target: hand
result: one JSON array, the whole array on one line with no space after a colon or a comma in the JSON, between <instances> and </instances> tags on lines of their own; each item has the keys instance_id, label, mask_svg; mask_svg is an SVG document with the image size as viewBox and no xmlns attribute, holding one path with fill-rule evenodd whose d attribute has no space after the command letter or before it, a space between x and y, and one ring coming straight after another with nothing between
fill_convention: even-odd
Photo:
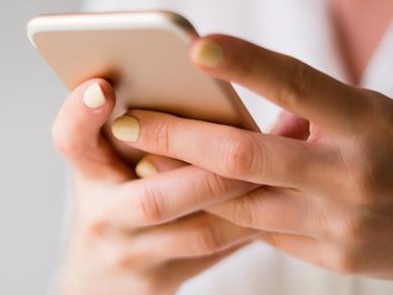
<instances>
[{"instance_id":1,"label":"hand","mask_svg":"<svg viewBox=\"0 0 393 295\"><path fill-rule=\"evenodd\" d=\"M235 38L217 35L197 40L191 50L192 59L201 70L214 77L228 81L234 81L260 94L293 114L282 119L274 134L262 134L214 124L176 117L170 115L136 110L117 120L113 126L113 134L130 146L155 154L177 159L208 170L224 177L251 182L262 186L243 196L214 206L205 207L207 211L241 226L263 231L262 238L273 246L301 259L341 273L393 279L393 177L393 103L387 96L368 90L348 86L292 58L272 52Z\"/></svg>"},{"instance_id":2,"label":"hand","mask_svg":"<svg viewBox=\"0 0 393 295\"><path fill-rule=\"evenodd\" d=\"M83 84L75 90L65 102L55 122L53 129L54 142L74 167L75 199L75 208L74 221L67 253L59 280L59 293L77 295L137 294L150 295L173 294L183 282L214 264L255 238L255 231L237 226L219 217L202 212L196 206L209 207L219 201L236 197L254 189L256 185L223 178L195 166L184 167L142 180L135 179L132 167L128 167L113 149L100 129L108 119L114 105L114 96L108 83L96 79Z\"/></svg>"}]
</instances>

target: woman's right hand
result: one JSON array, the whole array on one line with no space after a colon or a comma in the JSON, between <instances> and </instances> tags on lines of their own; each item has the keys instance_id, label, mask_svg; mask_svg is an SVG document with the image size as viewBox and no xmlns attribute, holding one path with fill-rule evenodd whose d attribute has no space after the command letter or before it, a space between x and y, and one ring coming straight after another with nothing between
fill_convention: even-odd
<instances>
[{"instance_id":1,"label":"woman's right hand","mask_svg":"<svg viewBox=\"0 0 393 295\"><path fill-rule=\"evenodd\" d=\"M183 166L142 179L136 179L132 169L121 159L103 134L102 128L112 112L115 101L113 92L109 84L104 80L94 79L84 83L71 93L62 107L53 126L53 137L56 146L66 157L74 168L75 200L73 222L69 243L59 278L59 294L68 295L128 295L132 294L145 295L161 295L173 294L184 281L194 276L220 260L254 238L256 233L252 230L239 227L218 217L203 213L201 209L214 205L212 200L224 201L244 194L254 189L255 185L219 177L214 174L193 166Z\"/></svg>"}]
</instances>

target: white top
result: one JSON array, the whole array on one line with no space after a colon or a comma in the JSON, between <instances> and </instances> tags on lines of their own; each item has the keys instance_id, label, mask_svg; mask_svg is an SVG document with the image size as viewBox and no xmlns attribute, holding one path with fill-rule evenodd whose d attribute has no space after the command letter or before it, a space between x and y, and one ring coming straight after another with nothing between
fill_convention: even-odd
<instances>
[{"instance_id":1,"label":"white top","mask_svg":"<svg viewBox=\"0 0 393 295\"><path fill-rule=\"evenodd\" d=\"M86 0L85 9L90 10L164 9L169 9L180 13L190 19L201 34L214 33L224 33L238 36L274 50L292 55L321 70L343 81L348 81L338 49L334 41L326 1L320 0L227 0L223 1L205 0ZM286 256L267 246L260 244L255 244L246 248L185 284L178 295L215 295L219 294L232 295L277 295L295 294L310 295L363 295L368 294L389 295L393 294L393 282L344 277L323 270ZM393 24L375 53L362 78L362 86L380 91L393 98ZM238 90L262 128L266 128L274 122L279 109L243 89Z\"/></svg>"}]
</instances>

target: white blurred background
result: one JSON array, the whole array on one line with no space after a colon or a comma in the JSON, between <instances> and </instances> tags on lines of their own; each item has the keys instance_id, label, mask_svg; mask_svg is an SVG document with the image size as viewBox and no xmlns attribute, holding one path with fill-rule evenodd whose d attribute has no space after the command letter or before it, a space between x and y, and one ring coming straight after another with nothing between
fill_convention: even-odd
<instances>
[{"instance_id":1,"label":"white blurred background","mask_svg":"<svg viewBox=\"0 0 393 295\"><path fill-rule=\"evenodd\" d=\"M25 28L27 21L34 16L41 13L74 11L79 8L79 0L0 0L0 7L0 210L0 295L26 294L33 295L46 294L47 287L55 266L64 200L65 176L64 162L52 146L50 136L50 125L62 100L66 96L66 91L28 42L26 37Z\"/></svg>"}]
</instances>

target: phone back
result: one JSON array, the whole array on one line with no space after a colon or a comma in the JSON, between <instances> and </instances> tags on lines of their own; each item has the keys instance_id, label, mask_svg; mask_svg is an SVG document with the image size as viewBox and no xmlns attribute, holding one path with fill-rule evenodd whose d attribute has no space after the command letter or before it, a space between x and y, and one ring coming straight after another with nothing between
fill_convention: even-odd
<instances>
[{"instance_id":1,"label":"phone back","mask_svg":"<svg viewBox=\"0 0 393 295\"><path fill-rule=\"evenodd\" d=\"M32 21L29 25L30 38L41 54L70 90L89 78L98 77L107 79L114 85L117 98L115 117L129 109L148 109L166 112L181 116L237 126L255 130L256 126L237 95L229 84L212 79L197 69L191 62L189 56L189 47L197 35L191 24L179 15L167 12L136 12L132 13L113 13L43 16Z\"/></svg>"}]
</instances>

